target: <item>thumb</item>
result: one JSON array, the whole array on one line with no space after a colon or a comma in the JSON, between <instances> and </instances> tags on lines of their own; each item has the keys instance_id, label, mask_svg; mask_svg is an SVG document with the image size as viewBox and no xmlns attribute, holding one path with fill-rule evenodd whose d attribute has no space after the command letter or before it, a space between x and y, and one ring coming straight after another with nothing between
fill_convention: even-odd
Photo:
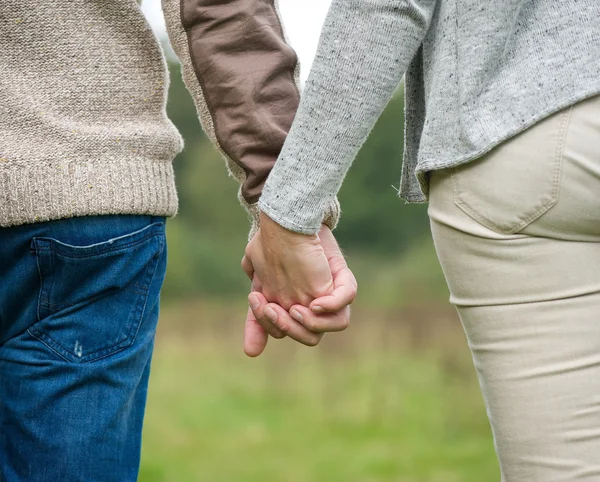
<instances>
[{"instance_id":1,"label":"thumb","mask_svg":"<svg viewBox=\"0 0 600 482\"><path fill-rule=\"evenodd\" d=\"M257 357L262 354L267 344L268 339L268 335L263 328L258 322L251 309L249 309L247 315L244 333L244 351L247 356L252 357Z\"/></svg>"}]
</instances>

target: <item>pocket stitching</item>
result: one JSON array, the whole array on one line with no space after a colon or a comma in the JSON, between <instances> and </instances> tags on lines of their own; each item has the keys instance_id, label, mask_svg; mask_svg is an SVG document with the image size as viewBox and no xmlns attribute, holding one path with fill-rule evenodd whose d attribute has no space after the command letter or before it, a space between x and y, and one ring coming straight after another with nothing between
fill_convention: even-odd
<instances>
[{"instance_id":1,"label":"pocket stitching","mask_svg":"<svg viewBox=\"0 0 600 482\"><path fill-rule=\"evenodd\" d=\"M144 298L144 302L139 316L140 322L135 324L135 329L135 333L131 334L131 331L134 331L133 328L130 332L131 341L130 345L134 343L141 327L144 315L145 314L148 301L149 290ZM159 254L164 250L164 244L163 242L161 248L153 258L154 262L154 269L148 281L149 286L155 277L158 269L159 264L158 259Z\"/></svg>"},{"instance_id":2,"label":"pocket stitching","mask_svg":"<svg viewBox=\"0 0 600 482\"><path fill-rule=\"evenodd\" d=\"M38 299L38 322L31 326L27 330L29 334L41 342L63 359L68 362L89 363L116 354L134 343L140 328L148 299L150 285L158 268L158 259L164 248L164 233L150 233L142 238L111 249L93 253L93 257L137 245L156 237L160 238L158 247L149 264L144 282L144 286L136 285L145 288L145 292L141 293L135 290L135 294L141 295L136 303L134 321L126 335L122 340L107 347L103 347L80 357L75 356L60 343L43 331L37 328L38 323L42 321L41 310L43 304L50 314L57 307L50 302L50 296L54 283L54 254L57 250L52 251L50 244L53 238L34 238L36 251L49 253L51 267L51 275L50 292L47 289L46 302L42 302L41 298L43 293L44 279L41 272L40 261L40 255L37 259L38 271L41 280L40 295ZM67 256L63 256L72 259L82 259L91 257L90 255L84 256ZM153 270L150 263L154 264ZM68 305L58 305L64 307Z\"/></svg>"},{"instance_id":3,"label":"pocket stitching","mask_svg":"<svg viewBox=\"0 0 600 482\"><path fill-rule=\"evenodd\" d=\"M71 361L68 359L50 344L44 339L42 337L38 336L32 331L32 327L28 327L27 331L30 335L42 343L58 356L62 359L67 362Z\"/></svg>"},{"instance_id":4,"label":"pocket stitching","mask_svg":"<svg viewBox=\"0 0 600 482\"><path fill-rule=\"evenodd\" d=\"M46 243L46 242L38 238L33 239L37 256L36 257L36 263L40 280L40 292L38 297L37 316L39 322L44 317L42 313L44 309L48 312L53 311L54 306L50 301L50 294L52 293L54 285L54 259L50 247ZM40 254L43 256L49 256L51 267L49 275L50 280L48 282L47 275L46 279L42 273L42 267L40 263Z\"/></svg>"},{"instance_id":5,"label":"pocket stitching","mask_svg":"<svg viewBox=\"0 0 600 482\"><path fill-rule=\"evenodd\" d=\"M38 322L46 316L41 316L41 304L49 312L54 312L74 305L69 303L55 304L50 302L54 286L54 277L55 267L54 254L59 251L56 249L52 249L49 245L38 248L37 244L40 240L51 243L52 238L34 238L36 242L36 249L41 252L45 251L49 253L49 257L51 265L51 278L50 287L44 291L44 286L43 277L41 273L39 258L37 258L38 272L40 276L41 284L40 295L38 298ZM164 235L161 233L152 233L140 239L107 251L97 252L93 254L82 256L71 256L67 255L62 252L58 252L63 258L72 259L83 259L101 256L108 253L112 253L138 245L154 237L159 237ZM145 292L141 292L131 289L126 290L136 294L145 295L149 287L135 284L139 288ZM103 297L102 294L88 300L90 302ZM44 299L46 301L42 301L42 294L46 292ZM160 252L161 248L157 250Z\"/></svg>"},{"instance_id":6,"label":"pocket stitching","mask_svg":"<svg viewBox=\"0 0 600 482\"><path fill-rule=\"evenodd\" d=\"M136 302L134 320L139 320L132 323L132 326L122 340L107 347L100 348L81 357L76 357L59 342L41 330L36 328L37 323L28 328L28 332L47 346L64 359L69 362L76 360L81 363L92 362L117 353L130 346L134 343L141 324L148 298L149 290ZM150 280L154 279L158 265L158 257L162 250L162 246L151 259L154 266L154 270L148 269L148 273L152 272ZM105 353L102 355L97 355L100 353Z\"/></svg>"},{"instance_id":7,"label":"pocket stitching","mask_svg":"<svg viewBox=\"0 0 600 482\"><path fill-rule=\"evenodd\" d=\"M37 311L37 321L41 321L41 315L40 310L42 302L42 295L44 291L44 281L42 276L40 264L39 260L39 256L36 256L36 264L38 272L38 274L40 282L40 292L38 296Z\"/></svg>"},{"instance_id":8,"label":"pocket stitching","mask_svg":"<svg viewBox=\"0 0 600 482\"><path fill-rule=\"evenodd\" d=\"M65 258L74 259L83 259L93 257L98 257L110 253L112 253L132 247L142 243L152 237L161 236L161 233L149 233L143 237L134 241L131 241L127 243L112 247L101 248L92 254L83 253L80 255L68 253L60 249L61 243L52 239L51 241L54 246L53 251ZM74 247L74 249L84 249L87 247ZM107 244L110 241L106 241Z\"/></svg>"},{"instance_id":9,"label":"pocket stitching","mask_svg":"<svg viewBox=\"0 0 600 482\"><path fill-rule=\"evenodd\" d=\"M514 234L523 229L550 209L558 202L560 190L560 181L562 170L564 147L569 123L573 106L570 106L568 110L564 112L561 121L554 159L554 169L550 199L534 212L525 218L519 218L520 223L516 226L510 229L502 229L495 223L485 218L472 209L470 206L460 199L459 187L456 178L456 166L450 168L453 191L454 202L458 207L485 227L501 234Z\"/></svg>"}]
</instances>

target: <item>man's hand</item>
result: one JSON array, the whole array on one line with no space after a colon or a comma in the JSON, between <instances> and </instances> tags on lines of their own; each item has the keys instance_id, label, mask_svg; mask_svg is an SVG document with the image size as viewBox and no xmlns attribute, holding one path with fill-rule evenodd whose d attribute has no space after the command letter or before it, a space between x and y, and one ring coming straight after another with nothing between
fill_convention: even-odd
<instances>
[{"instance_id":1,"label":"man's hand","mask_svg":"<svg viewBox=\"0 0 600 482\"><path fill-rule=\"evenodd\" d=\"M286 230L264 215L261 219L261 229L248 245L242 264L244 271L253 281L252 292L249 296L250 307L246 323L244 348L248 356L259 356L265 348L269 335L278 338L288 336L301 343L311 346L318 344L325 332L342 331L348 326L350 318L350 305L356 297L357 283L345 260L329 227L323 226L317 236L306 236Z\"/></svg>"}]
</instances>

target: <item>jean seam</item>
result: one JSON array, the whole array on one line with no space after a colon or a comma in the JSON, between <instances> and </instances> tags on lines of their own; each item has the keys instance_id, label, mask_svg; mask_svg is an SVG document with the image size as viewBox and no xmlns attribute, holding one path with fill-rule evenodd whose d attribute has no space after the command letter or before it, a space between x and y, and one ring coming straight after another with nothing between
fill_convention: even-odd
<instances>
[{"instance_id":1,"label":"jean seam","mask_svg":"<svg viewBox=\"0 0 600 482\"><path fill-rule=\"evenodd\" d=\"M132 291L140 296L136 304L133 319L134 321L124 337L118 342L106 347L103 347L80 358L76 357L59 342L47 334L42 330L36 328L37 323L27 328L28 333L41 342L64 360L70 363L76 362L83 363L90 363L115 354L133 344L139 330L149 295L149 289L141 293L136 290L129 290L124 287L124 291ZM160 255L164 250L164 236L159 233L144 238L160 237L160 247L151 259L154 268L150 265L148 266L144 280L144 284L149 285L154 277L158 268L158 259ZM95 297L92 301L100 297Z\"/></svg>"},{"instance_id":2,"label":"jean seam","mask_svg":"<svg viewBox=\"0 0 600 482\"><path fill-rule=\"evenodd\" d=\"M144 299L144 302L140 312L139 318L139 322L134 324L135 328L135 332L132 336L133 327L127 338L131 338L129 345L124 346L118 350L111 353L107 353L106 355L97 357L91 361L97 361L106 358L115 354L134 344L142 324L145 313L149 295L149 289ZM158 260L160 256L164 251L164 242L165 241L161 242L162 246L161 248L152 259L155 261L155 265L152 274L149 278L148 284L150 285L156 274L157 269L159 264Z\"/></svg>"},{"instance_id":3,"label":"jean seam","mask_svg":"<svg viewBox=\"0 0 600 482\"><path fill-rule=\"evenodd\" d=\"M50 344L47 343L45 339L33 333L31 327L30 327L26 330L29 334L29 335L41 342L43 344L50 350L62 359L67 362L71 362Z\"/></svg>"},{"instance_id":4,"label":"jean seam","mask_svg":"<svg viewBox=\"0 0 600 482\"><path fill-rule=\"evenodd\" d=\"M74 255L65 252L58 247L54 246L53 252L56 253L65 258L74 259L83 259L100 256L101 255L114 252L119 251L130 248L142 243L150 238L163 235L160 233L153 233L145 236L137 240L111 248L104 248L91 254Z\"/></svg>"}]
</instances>

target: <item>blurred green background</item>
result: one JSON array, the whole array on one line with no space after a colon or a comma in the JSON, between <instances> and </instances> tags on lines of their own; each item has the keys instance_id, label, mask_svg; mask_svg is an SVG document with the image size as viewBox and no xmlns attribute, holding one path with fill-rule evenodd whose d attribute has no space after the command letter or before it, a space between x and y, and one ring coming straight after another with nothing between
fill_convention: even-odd
<instances>
[{"instance_id":1,"label":"blurred green background","mask_svg":"<svg viewBox=\"0 0 600 482\"><path fill-rule=\"evenodd\" d=\"M288 340L272 340L260 359L247 359L242 350L242 337L249 283L239 267L250 225L236 198L238 184L227 175L225 164L201 131L193 104L182 83L178 65L172 63L169 114L185 138L186 147L175 163L181 212L168 222L169 266L163 294L162 313L153 366L144 436L141 481L274 482L373 482L377 481L422 482L499 481L499 472L488 422L460 321L448 300L448 293L430 236L426 205L409 205L397 197L403 147L403 95L399 89L352 167L339 196L343 213L336 235L359 282L359 296L353 307L353 321L347 332L327 336L318 348L301 347Z\"/></svg>"}]
</instances>

